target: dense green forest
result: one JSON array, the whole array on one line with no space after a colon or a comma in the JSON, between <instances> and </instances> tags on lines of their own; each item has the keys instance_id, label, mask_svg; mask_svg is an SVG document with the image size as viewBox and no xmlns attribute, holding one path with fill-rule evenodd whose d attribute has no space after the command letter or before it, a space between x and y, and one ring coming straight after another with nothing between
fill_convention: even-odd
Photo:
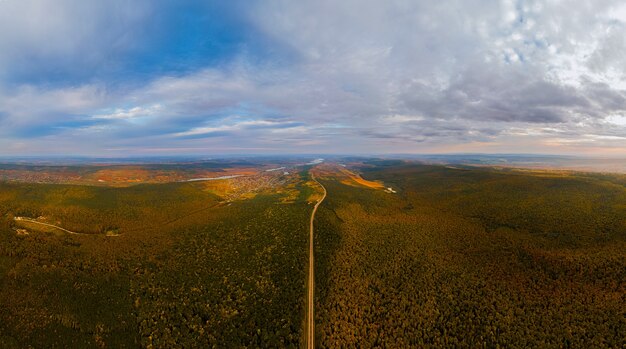
<instances>
[{"instance_id":1,"label":"dense green forest","mask_svg":"<svg viewBox=\"0 0 626 349\"><path fill-rule=\"evenodd\" d=\"M363 176L370 180L380 180L397 189L397 194L344 185L329 177L323 181L329 194L319 213L316 240L318 298L317 333L321 347L465 347L469 348L524 347L621 348L625 345L626 321L626 190L621 176L551 173L525 173L484 169L462 169L392 163L362 168Z\"/></svg>"},{"instance_id":2,"label":"dense green forest","mask_svg":"<svg viewBox=\"0 0 626 349\"><path fill-rule=\"evenodd\" d=\"M228 202L209 192L199 183L148 185L117 188L58 185L1 183L0 191L0 348L90 348L241 347L298 347L304 309L309 205L301 200L286 205L279 194L261 193L252 199ZM42 231L31 231L26 235L16 234L14 216L41 217L80 234L58 234ZM115 236L105 235L110 230L117 232Z\"/></svg>"},{"instance_id":3,"label":"dense green forest","mask_svg":"<svg viewBox=\"0 0 626 349\"><path fill-rule=\"evenodd\" d=\"M252 177L241 182L234 196L228 182L149 184L120 187L0 182L0 348L114 348L301 347L303 336L308 255L309 217L319 192L308 171L314 171L328 193L315 218L315 274L316 344L322 348L351 347L455 347L478 348L540 347L569 348L624 347L626 328L626 177L616 175L415 165L401 161L369 161L351 165L365 180L379 181L395 191L364 187L329 168L307 167L279 180ZM41 223L62 227L68 233Z\"/></svg>"}]
</instances>

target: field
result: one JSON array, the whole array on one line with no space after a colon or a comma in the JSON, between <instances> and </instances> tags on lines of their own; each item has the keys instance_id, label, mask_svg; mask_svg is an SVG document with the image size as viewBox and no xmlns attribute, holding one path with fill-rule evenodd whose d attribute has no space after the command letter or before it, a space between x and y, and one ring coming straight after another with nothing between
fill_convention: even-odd
<instances>
[{"instance_id":1,"label":"field","mask_svg":"<svg viewBox=\"0 0 626 349\"><path fill-rule=\"evenodd\" d=\"M144 180L139 183L81 183L95 173L115 173L119 168L72 167L70 173L84 173L78 181L55 180L34 184L22 177L0 183L0 348L57 347L88 348L239 347L302 347L307 289L309 220L313 205L322 195L311 174L324 185L328 194L315 215L315 338L318 347L454 347L477 348L516 347L623 348L626 329L626 176L563 171L475 168L464 166L427 165L395 160L347 159L341 162L300 165L278 170L277 162L215 166L214 173L248 169L246 176L212 181L151 183L158 173L172 171L187 179L206 170L185 169L183 165L141 165ZM28 178L43 178L60 170L28 167Z\"/></svg>"},{"instance_id":2,"label":"field","mask_svg":"<svg viewBox=\"0 0 626 349\"><path fill-rule=\"evenodd\" d=\"M181 182L201 178L215 178L229 176L248 176L263 173L279 167L292 166L297 163L299 159L267 159L262 161L249 159L226 159L179 162L155 163L154 160L147 159L142 161L138 160L129 163L95 164L83 161L68 161L67 163L51 164L47 162L39 163L0 163L0 180L15 182L68 184L123 187L137 184Z\"/></svg>"}]
</instances>

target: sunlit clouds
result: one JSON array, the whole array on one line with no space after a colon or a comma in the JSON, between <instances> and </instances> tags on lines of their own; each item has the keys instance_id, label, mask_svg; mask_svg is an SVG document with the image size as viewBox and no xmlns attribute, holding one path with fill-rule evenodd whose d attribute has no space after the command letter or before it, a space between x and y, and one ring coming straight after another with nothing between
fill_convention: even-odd
<instances>
[{"instance_id":1,"label":"sunlit clouds","mask_svg":"<svg viewBox=\"0 0 626 349\"><path fill-rule=\"evenodd\" d=\"M157 1L124 2L7 0L0 3L0 127L1 155L62 154L110 156L167 154L262 153L396 153L485 152L626 155L626 8L620 1L502 1L498 3L483 1L275 1L191 2L181 5Z\"/></svg>"}]
</instances>

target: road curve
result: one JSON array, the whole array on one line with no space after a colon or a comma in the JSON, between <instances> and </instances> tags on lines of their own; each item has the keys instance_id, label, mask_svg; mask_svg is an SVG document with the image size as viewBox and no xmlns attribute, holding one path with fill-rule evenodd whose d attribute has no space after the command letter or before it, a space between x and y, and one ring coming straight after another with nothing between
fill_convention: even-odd
<instances>
[{"instance_id":1,"label":"road curve","mask_svg":"<svg viewBox=\"0 0 626 349\"><path fill-rule=\"evenodd\" d=\"M316 211L325 198L327 193L325 188L312 174L312 179L321 186L324 192L323 196L315 205L310 218L310 230L309 253L308 295L307 327L307 349L314 349L314 338L315 334L314 327L314 219Z\"/></svg>"}]
</instances>

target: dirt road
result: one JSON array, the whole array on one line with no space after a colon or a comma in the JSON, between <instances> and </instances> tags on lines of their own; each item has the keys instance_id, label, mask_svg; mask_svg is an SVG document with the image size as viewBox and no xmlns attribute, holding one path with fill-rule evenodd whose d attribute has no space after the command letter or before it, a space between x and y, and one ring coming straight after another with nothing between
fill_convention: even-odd
<instances>
[{"instance_id":1,"label":"dirt road","mask_svg":"<svg viewBox=\"0 0 626 349\"><path fill-rule=\"evenodd\" d=\"M83 234L71 231L68 230L58 226L46 223L23 217L15 217L14 220L17 221L23 221L31 223L37 224L54 228L70 234L77 235L86 235L84 234Z\"/></svg>"}]
</instances>

